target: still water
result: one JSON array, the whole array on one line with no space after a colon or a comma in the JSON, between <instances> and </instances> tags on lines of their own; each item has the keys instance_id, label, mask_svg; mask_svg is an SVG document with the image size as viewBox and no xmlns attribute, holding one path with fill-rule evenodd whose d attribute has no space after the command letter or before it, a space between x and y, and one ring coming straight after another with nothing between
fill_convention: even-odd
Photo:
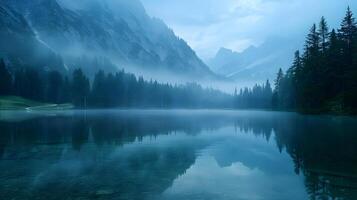
<instances>
[{"instance_id":1,"label":"still water","mask_svg":"<svg viewBox=\"0 0 357 200\"><path fill-rule=\"evenodd\" d=\"M21 200L30 199L43 200L64 199L173 200L261 200L357 199L357 119L345 117L319 116L307 116L291 113L266 112L262 111L192 111L178 110L165 111L113 110L111 111L71 111L47 113L43 112L0 112L0 199L6 200L17 199Z\"/></svg>"}]
</instances>

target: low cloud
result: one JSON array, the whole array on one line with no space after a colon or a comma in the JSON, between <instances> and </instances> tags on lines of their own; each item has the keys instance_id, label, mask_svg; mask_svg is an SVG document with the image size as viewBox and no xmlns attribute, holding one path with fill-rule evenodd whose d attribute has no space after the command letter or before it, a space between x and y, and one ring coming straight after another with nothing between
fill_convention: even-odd
<instances>
[{"instance_id":1,"label":"low cloud","mask_svg":"<svg viewBox=\"0 0 357 200\"><path fill-rule=\"evenodd\" d=\"M342 19L345 11L348 5L357 13L357 2L354 0L251 0L209 0L205 1L199 0L142 0L149 14L162 19L181 37L186 40L197 52L204 59L208 59L213 56L220 47L225 47L230 48L236 51L241 51L252 45L259 45L268 38L274 36L303 38L312 24L320 19L323 14L326 17L331 27L337 27Z\"/></svg>"}]
</instances>

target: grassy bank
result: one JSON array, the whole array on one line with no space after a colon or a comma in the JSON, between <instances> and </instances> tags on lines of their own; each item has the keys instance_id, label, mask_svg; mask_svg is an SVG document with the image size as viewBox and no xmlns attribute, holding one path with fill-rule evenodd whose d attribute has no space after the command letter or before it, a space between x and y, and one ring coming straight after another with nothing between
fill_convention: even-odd
<instances>
[{"instance_id":1,"label":"grassy bank","mask_svg":"<svg viewBox=\"0 0 357 200\"><path fill-rule=\"evenodd\" d=\"M70 104L55 104L45 103L34 101L16 96L0 96L0 110L27 110L31 111L32 110L61 110L72 109L74 105Z\"/></svg>"}]
</instances>

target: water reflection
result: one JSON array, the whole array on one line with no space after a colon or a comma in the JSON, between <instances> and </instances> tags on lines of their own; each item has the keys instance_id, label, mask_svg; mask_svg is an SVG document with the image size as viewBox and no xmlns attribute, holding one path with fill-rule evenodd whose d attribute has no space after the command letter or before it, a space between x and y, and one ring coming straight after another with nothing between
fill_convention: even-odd
<instances>
[{"instance_id":1,"label":"water reflection","mask_svg":"<svg viewBox=\"0 0 357 200\"><path fill-rule=\"evenodd\" d=\"M357 199L357 120L352 118L320 116L306 116L290 113L284 113L249 111L242 112L222 111L105 111L77 112L46 113L0 112L0 123L0 199L7 199L234 199Z\"/></svg>"}]
</instances>

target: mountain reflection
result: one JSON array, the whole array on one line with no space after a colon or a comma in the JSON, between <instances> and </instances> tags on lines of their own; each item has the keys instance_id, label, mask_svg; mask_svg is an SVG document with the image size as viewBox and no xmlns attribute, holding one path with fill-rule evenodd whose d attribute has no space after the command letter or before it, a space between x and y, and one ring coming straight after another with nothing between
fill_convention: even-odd
<instances>
[{"instance_id":1,"label":"mountain reflection","mask_svg":"<svg viewBox=\"0 0 357 200\"><path fill-rule=\"evenodd\" d=\"M0 179L3 184L0 187L0 199L7 199L14 197L21 199L75 199L79 198L100 199L157 199L174 184L175 180L182 176L196 163L205 162L198 158L209 148L222 143L224 147L215 149L212 155L220 168L233 166L240 162L251 169L259 169L266 173L275 174L290 173L289 169L278 168L279 161L268 156L269 150L262 147L254 152L248 152L249 142L224 142L219 133L226 130L233 130L233 135L245 134L266 140L269 143L275 143L277 152L287 152L293 162L290 170L304 177L305 192L313 199L357 199L357 193L357 120L352 118L321 116L307 116L289 113L262 112L198 111L97 111L95 112L66 112L53 115L35 115L21 119L25 113L19 113L9 119L6 113L2 113L0 125ZM207 134L207 137L199 137L200 134ZM217 197L214 199L226 199Z\"/></svg>"}]
</instances>

